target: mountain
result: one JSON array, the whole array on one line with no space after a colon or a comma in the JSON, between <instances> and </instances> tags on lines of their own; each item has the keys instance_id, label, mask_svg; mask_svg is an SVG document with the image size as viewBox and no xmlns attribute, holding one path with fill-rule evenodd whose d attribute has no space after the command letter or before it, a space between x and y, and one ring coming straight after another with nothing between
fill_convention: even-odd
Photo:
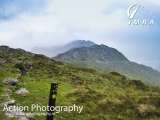
<instances>
[{"instance_id":1,"label":"mountain","mask_svg":"<svg viewBox=\"0 0 160 120\"><path fill-rule=\"evenodd\" d=\"M77 41L73 41L65 45L59 46L45 47L36 47L32 49L32 52L37 53L43 54L49 56L49 57L53 57L61 53L63 53L69 50L74 48L89 47L93 45L94 45L96 44L90 41L82 40L75 40Z\"/></svg>"},{"instance_id":2,"label":"mountain","mask_svg":"<svg viewBox=\"0 0 160 120\"><path fill-rule=\"evenodd\" d=\"M79 48L72 49L62 54L60 54L54 58L54 59L68 63L81 66L90 68L94 68L100 70L111 72L112 71L116 71L127 76L131 78L143 80L145 82L149 84L156 85L160 85L160 72L157 71L151 68L144 65L138 64L134 62L128 60L122 53L115 49L107 46L105 45L94 45L94 46Z\"/></svg>"},{"instance_id":3,"label":"mountain","mask_svg":"<svg viewBox=\"0 0 160 120\"><path fill-rule=\"evenodd\" d=\"M147 86L142 82L138 80L132 80L123 75L116 72L104 73L99 72L92 69L77 67L54 60L47 57L43 55L30 53L21 49L13 49L6 46L0 46L0 105L1 103L0 109L2 108L3 104L10 104L10 106L14 105L23 106L31 106L32 104L36 104L44 106L48 103L48 99L50 88L50 84L53 80L57 81L58 85L58 92L56 98L56 106L70 106L74 105L83 106L83 109L81 113L73 112L68 112L64 111L56 114L55 115L56 120L150 120L156 120L160 119L160 88L156 87ZM114 54L108 53L113 57L122 61L128 61L121 53L117 53L115 49L112 49ZM17 116L14 118L10 118L4 111L0 110L0 115L1 120L16 120L21 116ZM33 116L30 114L31 120L42 120L46 119L46 116ZM29 93L24 96L24 94L17 94L20 90ZM12 79L12 85L10 82L6 82ZM15 113L13 111L12 115L13 117ZM104 49L105 51L105 46L102 46ZM22 111L27 113L29 111ZM100 45L95 47L101 47ZM34 113L37 114L36 110Z\"/></svg>"}]
</instances>

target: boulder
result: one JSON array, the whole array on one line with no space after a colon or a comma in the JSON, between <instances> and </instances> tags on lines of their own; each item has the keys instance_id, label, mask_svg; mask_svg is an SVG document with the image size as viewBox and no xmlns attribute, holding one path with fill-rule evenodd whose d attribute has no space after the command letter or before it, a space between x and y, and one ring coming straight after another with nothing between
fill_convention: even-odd
<instances>
[{"instance_id":1,"label":"boulder","mask_svg":"<svg viewBox=\"0 0 160 120\"><path fill-rule=\"evenodd\" d=\"M13 78L5 78L3 81L4 84L10 85L14 86L18 84L19 81L17 79Z\"/></svg>"},{"instance_id":2,"label":"boulder","mask_svg":"<svg viewBox=\"0 0 160 120\"><path fill-rule=\"evenodd\" d=\"M26 88L20 88L20 89L16 91L16 93L17 95L26 96L30 93L29 92Z\"/></svg>"},{"instance_id":3,"label":"boulder","mask_svg":"<svg viewBox=\"0 0 160 120\"><path fill-rule=\"evenodd\" d=\"M141 117L146 117L152 115L150 114L154 114L154 112L156 109L156 107L152 105L145 104L141 104L137 106L137 108L138 112Z\"/></svg>"},{"instance_id":4,"label":"boulder","mask_svg":"<svg viewBox=\"0 0 160 120\"><path fill-rule=\"evenodd\" d=\"M16 105L15 104L15 100L10 100L4 103L4 104L8 106Z\"/></svg>"}]
</instances>

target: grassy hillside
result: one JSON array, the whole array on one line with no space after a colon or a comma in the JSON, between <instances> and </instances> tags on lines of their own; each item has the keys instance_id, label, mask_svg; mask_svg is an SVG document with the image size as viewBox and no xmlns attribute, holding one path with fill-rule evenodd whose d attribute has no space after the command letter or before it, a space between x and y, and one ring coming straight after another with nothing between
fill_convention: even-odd
<instances>
[{"instance_id":1,"label":"grassy hillside","mask_svg":"<svg viewBox=\"0 0 160 120\"><path fill-rule=\"evenodd\" d=\"M96 45L89 47L85 47L72 49L55 57L54 59L67 63L74 65L83 67L87 68L91 68L103 71L112 72L110 71L115 71L127 76L131 78L132 79L137 79L141 80L146 83L152 85L160 85L160 72L159 72L155 70L150 67L144 65L138 64L127 59L122 53L115 49L107 46L105 45Z\"/></svg>"},{"instance_id":2,"label":"grassy hillside","mask_svg":"<svg viewBox=\"0 0 160 120\"><path fill-rule=\"evenodd\" d=\"M10 90L10 97L16 100L16 104L25 105L38 104L43 105L47 105L48 101L48 96L50 87L50 83L55 79L59 85L57 99L57 105L71 105L75 104L85 106L81 114L74 112L69 113L65 112L56 114L56 120L160 120L160 89L155 87L151 87L147 86L140 81L136 80L130 80L125 76L115 72L105 73L101 73L91 69L79 68L75 67L53 60L41 55L38 55L26 52L20 49L17 50L2 46L0 48L0 104L6 101L5 95L7 90ZM8 77L17 78L19 81L18 85L14 86L10 86L3 83L3 80ZM26 96L20 96L14 93L15 91L22 87L27 89L30 93ZM9 118L0 110L0 116L1 120L16 120L16 118ZM31 120L45 120L45 116L34 116ZM21 76L22 72L20 68L25 68L25 74Z\"/></svg>"}]
</instances>

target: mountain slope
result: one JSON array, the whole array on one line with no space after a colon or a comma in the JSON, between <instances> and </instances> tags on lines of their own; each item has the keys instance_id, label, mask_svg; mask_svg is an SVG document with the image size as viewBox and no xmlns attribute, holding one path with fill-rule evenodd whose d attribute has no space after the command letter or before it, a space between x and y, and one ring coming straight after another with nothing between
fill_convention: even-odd
<instances>
[{"instance_id":1,"label":"mountain slope","mask_svg":"<svg viewBox=\"0 0 160 120\"><path fill-rule=\"evenodd\" d=\"M66 52L55 57L54 59L59 60L64 62L73 64L85 67L91 68L95 68L100 70L112 72L110 71L116 71L126 75L132 78L137 79L143 80L145 82L154 85L160 85L160 72L157 71L152 69L152 68L142 65L129 61L124 55L115 49L104 45L93 45L95 46L79 48L72 49Z\"/></svg>"},{"instance_id":2,"label":"mountain slope","mask_svg":"<svg viewBox=\"0 0 160 120\"><path fill-rule=\"evenodd\" d=\"M140 81L136 80L130 80L125 76L115 72L107 73L104 74L91 69L80 68L71 66L51 59L42 55L34 54L25 51L21 49L13 49L6 46L0 46L0 103L4 103L8 98L6 96L6 92L9 92L10 98L15 100L17 104L22 105L26 105L30 106L32 104L46 105L48 102L48 97L50 86L50 81L55 80L59 83L57 99L57 105L71 105L75 104L84 106L82 113L72 112L62 112L56 115L56 120L116 120L147 120L149 119L156 120L160 119L160 88L151 87L147 86ZM17 79L19 81L18 85L14 86L10 86L3 83L3 80L8 77ZM16 91L20 88L26 88L30 93L26 96L21 96L16 94ZM13 118L10 118L4 115L4 112L0 111L0 116L1 120L13 120ZM33 116L32 120L44 120L46 116ZM21 74L21 70L23 70L19 68L23 68L26 70L26 74ZM22 65L18 68L17 64ZM15 117L14 120L18 120Z\"/></svg>"},{"instance_id":3,"label":"mountain slope","mask_svg":"<svg viewBox=\"0 0 160 120\"><path fill-rule=\"evenodd\" d=\"M94 45L96 44L90 41L80 40L75 40L77 41L73 41L65 45L59 46L45 47L36 47L32 49L32 52L37 53L43 54L48 56L53 57L61 53L63 53L69 50L74 48L89 47L93 45Z\"/></svg>"}]
</instances>

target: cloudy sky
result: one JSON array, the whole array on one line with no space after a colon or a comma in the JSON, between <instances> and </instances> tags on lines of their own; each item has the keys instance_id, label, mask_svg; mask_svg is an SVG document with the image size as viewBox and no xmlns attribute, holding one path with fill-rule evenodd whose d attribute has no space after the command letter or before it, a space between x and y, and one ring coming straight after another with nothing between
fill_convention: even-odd
<instances>
[{"instance_id":1,"label":"cloudy sky","mask_svg":"<svg viewBox=\"0 0 160 120\"><path fill-rule=\"evenodd\" d=\"M80 39L87 40L91 40L97 43L102 43L112 47L116 48L125 54L130 60L145 64L153 67L160 70L160 55L158 51L160 44L160 28L159 30L160 24L160 1L156 0L125 0L121 1L115 0L0 0L0 45L8 45L12 47L17 47L29 50L36 46L51 46L64 44L74 40ZM153 20L153 24L141 25L143 24L135 25L130 25L128 24L130 20L127 13L130 9L132 14L137 7L138 9L134 15L134 20L141 20L146 19L148 23L148 21Z\"/></svg>"}]
</instances>

